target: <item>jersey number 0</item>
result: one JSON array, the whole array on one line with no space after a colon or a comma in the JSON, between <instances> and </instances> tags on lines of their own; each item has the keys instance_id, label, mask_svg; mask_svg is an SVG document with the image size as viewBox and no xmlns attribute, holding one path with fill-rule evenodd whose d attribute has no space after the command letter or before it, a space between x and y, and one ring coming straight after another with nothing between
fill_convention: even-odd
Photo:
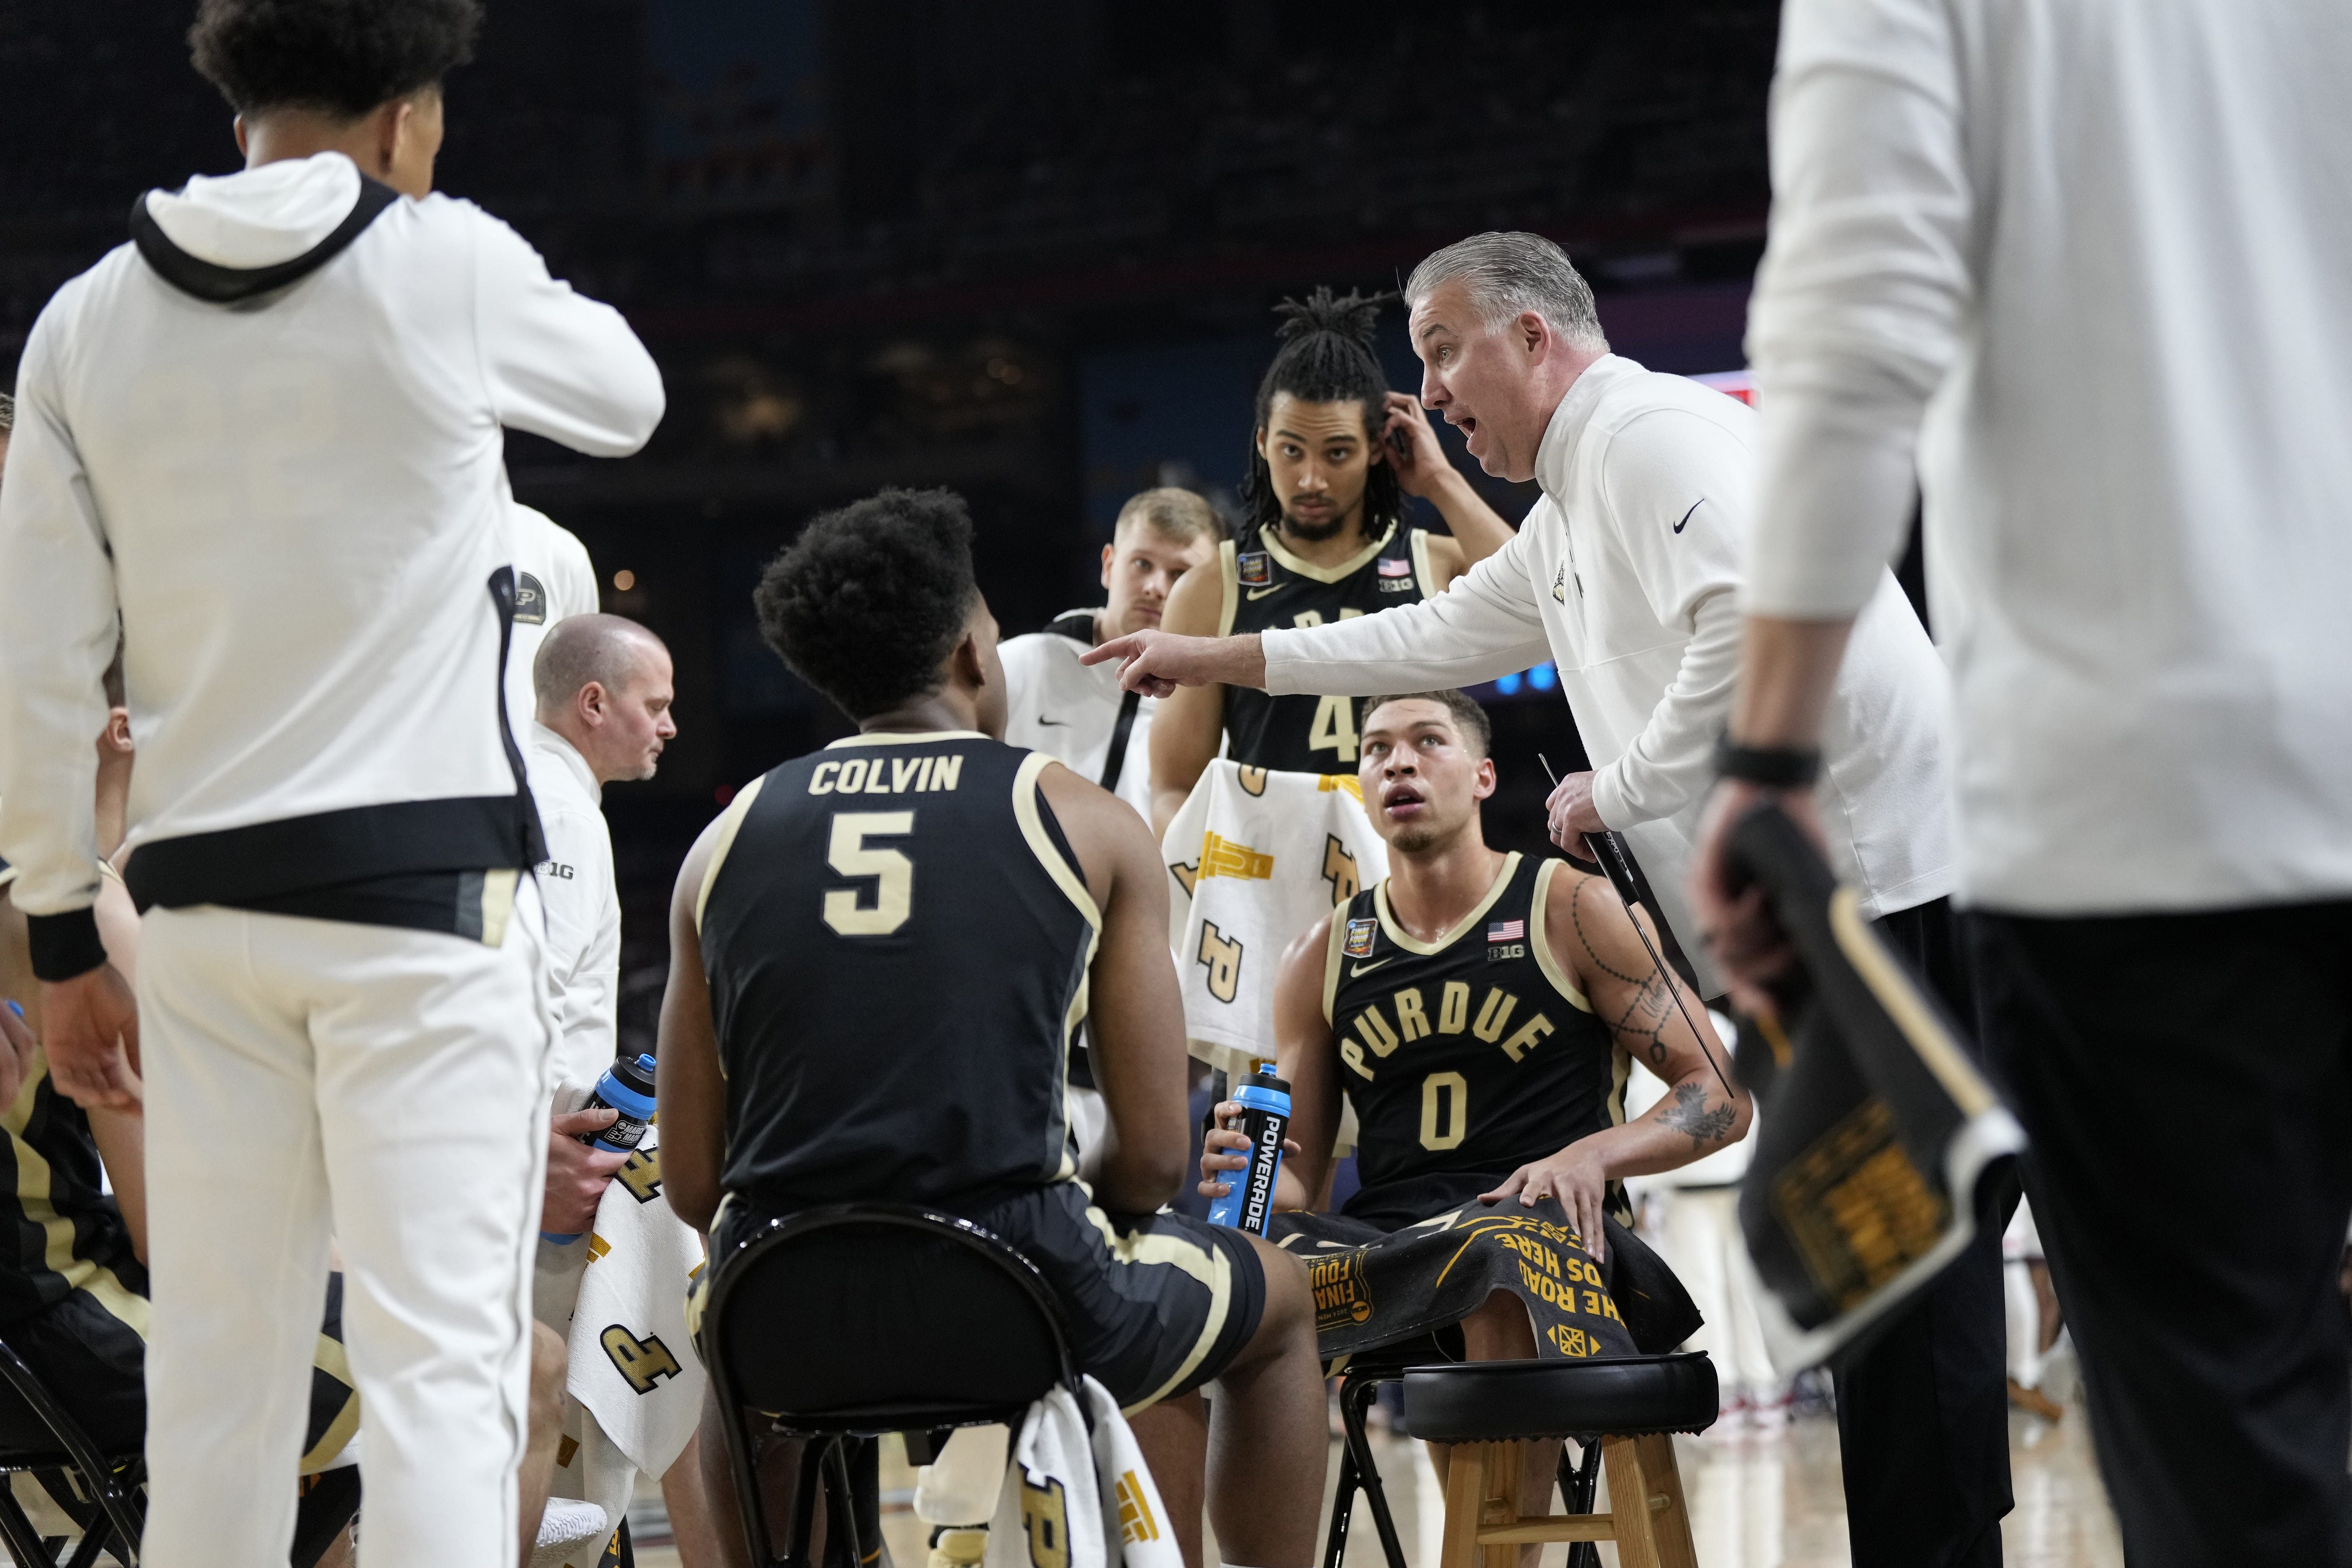
<instances>
[{"instance_id":1,"label":"jersey number 0","mask_svg":"<svg viewBox=\"0 0 2352 1568\"><path fill-rule=\"evenodd\" d=\"M867 837L898 837L912 834L915 816L912 811L838 813L831 820L827 865L845 878L875 879L874 902L862 902L862 889L828 889L823 900L824 922L836 933L848 937L885 935L898 931L910 916L914 864L904 852L895 848L867 847Z\"/></svg>"}]
</instances>

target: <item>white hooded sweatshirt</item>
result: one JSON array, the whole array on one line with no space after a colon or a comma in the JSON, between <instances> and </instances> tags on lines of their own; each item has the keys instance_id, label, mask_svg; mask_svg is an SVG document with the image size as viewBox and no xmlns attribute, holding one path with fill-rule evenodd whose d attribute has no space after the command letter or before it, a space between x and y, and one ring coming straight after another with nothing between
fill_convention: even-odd
<instances>
[{"instance_id":1,"label":"white hooded sweatshirt","mask_svg":"<svg viewBox=\"0 0 2352 1568\"><path fill-rule=\"evenodd\" d=\"M76 916L99 885L92 821L93 742L105 718L100 680L122 627L128 701L140 757L130 799L132 889L145 902L256 904L356 881L529 865L538 855L520 754L500 721L500 663L512 595L502 462L504 429L525 429L588 453L620 457L643 445L664 410L658 370L616 311L575 295L512 230L466 201L399 199L335 153L149 194L126 243L58 290L35 324L22 359L16 426L0 510L0 729L11 738L0 783L0 854L20 869L16 899L34 917Z\"/></svg>"}]
</instances>

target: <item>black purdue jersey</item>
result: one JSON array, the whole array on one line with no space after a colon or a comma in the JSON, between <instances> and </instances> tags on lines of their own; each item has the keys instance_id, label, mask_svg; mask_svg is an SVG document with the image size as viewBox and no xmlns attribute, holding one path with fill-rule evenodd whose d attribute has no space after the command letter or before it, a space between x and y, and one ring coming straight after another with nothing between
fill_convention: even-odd
<instances>
[{"instance_id":1,"label":"black purdue jersey","mask_svg":"<svg viewBox=\"0 0 2352 1568\"><path fill-rule=\"evenodd\" d=\"M1098 929L1097 910L1036 780L1053 760L968 731L856 736L771 770L730 805L698 896L697 917L727 1096L724 1188L771 1212L847 1201L926 1201L962 1210L1074 1174L1064 1094L1070 1034L1085 1009L1086 983Z\"/></svg>"},{"instance_id":2,"label":"black purdue jersey","mask_svg":"<svg viewBox=\"0 0 2352 1568\"><path fill-rule=\"evenodd\" d=\"M1245 527L1240 539L1222 544L1223 602L1220 636L1316 626L1417 602L1437 592L1426 531L1394 525L1351 559L1327 569L1293 555L1271 532ZM1228 756L1244 766L1318 773L1352 774L1357 769L1363 698L1278 695L1228 686L1223 697Z\"/></svg>"},{"instance_id":3,"label":"black purdue jersey","mask_svg":"<svg viewBox=\"0 0 2352 1568\"><path fill-rule=\"evenodd\" d=\"M1518 1167L1622 1120L1622 1090L1630 1062L1546 945L1545 900L1554 876L1567 873L1559 859L1529 860L1509 855L1487 898L1437 944L1420 943L1394 922L1387 905L1385 880L1334 911L1327 955L1324 1013L1333 1027L1341 1082L1358 1121L1357 1162L1363 1186L1342 1208L1349 1215L1392 1229L1448 1210L1498 1184Z\"/></svg>"},{"instance_id":4,"label":"black purdue jersey","mask_svg":"<svg viewBox=\"0 0 2352 1568\"><path fill-rule=\"evenodd\" d=\"M88 1290L118 1317L144 1325L144 1304L131 1299L145 1296L149 1284L115 1199L102 1189L100 1156L84 1111L53 1084L43 1055L34 1056L15 1103L5 1110L6 1172L0 1173L0 1227L10 1240L0 1250L0 1327L55 1305L77 1289Z\"/></svg>"}]
</instances>

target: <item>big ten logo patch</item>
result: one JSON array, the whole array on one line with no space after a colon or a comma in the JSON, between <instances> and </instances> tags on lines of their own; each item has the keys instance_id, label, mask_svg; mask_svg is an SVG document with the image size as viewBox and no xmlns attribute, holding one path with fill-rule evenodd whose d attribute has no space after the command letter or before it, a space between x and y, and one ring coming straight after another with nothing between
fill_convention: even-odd
<instances>
[{"instance_id":1,"label":"big ten logo patch","mask_svg":"<svg viewBox=\"0 0 2352 1568\"><path fill-rule=\"evenodd\" d=\"M662 1377L680 1375L682 1369L677 1360L657 1335L639 1340L625 1325L612 1324L601 1332L600 1342L619 1373L640 1397L651 1392Z\"/></svg>"},{"instance_id":2,"label":"big ten logo patch","mask_svg":"<svg viewBox=\"0 0 2352 1568\"><path fill-rule=\"evenodd\" d=\"M1332 889L1332 902L1335 908L1348 903L1361 889L1357 860L1336 836L1328 835L1322 874Z\"/></svg>"},{"instance_id":3,"label":"big ten logo patch","mask_svg":"<svg viewBox=\"0 0 2352 1568\"><path fill-rule=\"evenodd\" d=\"M540 863L535 868L538 876L557 879L576 879L576 871L572 866L550 859Z\"/></svg>"},{"instance_id":4,"label":"big ten logo patch","mask_svg":"<svg viewBox=\"0 0 2352 1568\"><path fill-rule=\"evenodd\" d=\"M1233 1003L1237 993L1239 973L1244 955L1244 944L1237 939L1226 939L1214 922L1203 921L1201 942L1195 960L1208 969L1207 985L1212 996L1223 1003Z\"/></svg>"},{"instance_id":5,"label":"big ten logo patch","mask_svg":"<svg viewBox=\"0 0 2352 1568\"><path fill-rule=\"evenodd\" d=\"M1032 1483L1024 1468L1022 1480L1022 1513L1033 1568L1068 1568L1070 1557L1066 1495L1063 1483L1048 1475L1042 1487Z\"/></svg>"},{"instance_id":6,"label":"big ten logo patch","mask_svg":"<svg viewBox=\"0 0 2352 1568\"><path fill-rule=\"evenodd\" d=\"M660 1194L662 1187L659 1150L656 1148L634 1150L615 1177L640 1205L650 1202Z\"/></svg>"},{"instance_id":7,"label":"big ten logo patch","mask_svg":"<svg viewBox=\"0 0 2352 1568\"><path fill-rule=\"evenodd\" d=\"M1317 1313L1317 1332L1321 1333L1367 1322L1374 1310L1371 1297L1362 1271L1363 1252L1351 1250L1327 1257L1309 1256L1307 1259Z\"/></svg>"},{"instance_id":8,"label":"big ten logo patch","mask_svg":"<svg viewBox=\"0 0 2352 1568\"><path fill-rule=\"evenodd\" d=\"M1121 1472L1114 1487L1114 1495L1122 1542L1129 1544L1141 1544L1160 1539L1161 1533L1142 1481L1134 1470Z\"/></svg>"}]
</instances>

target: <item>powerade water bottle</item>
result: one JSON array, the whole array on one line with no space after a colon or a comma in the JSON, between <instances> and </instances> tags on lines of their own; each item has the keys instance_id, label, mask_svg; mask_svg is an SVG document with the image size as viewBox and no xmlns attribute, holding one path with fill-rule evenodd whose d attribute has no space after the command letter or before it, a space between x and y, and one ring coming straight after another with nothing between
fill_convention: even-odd
<instances>
[{"instance_id":1,"label":"powerade water bottle","mask_svg":"<svg viewBox=\"0 0 2352 1568\"><path fill-rule=\"evenodd\" d=\"M1275 1185L1279 1171L1291 1106L1288 1083L1276 1076L1273 1064L1265 1064L1231 1097L1244 1108L1236 1128L1250 1140L1248 1166L1243 1171L1226 1173L1228 1194L1213 1201L1209 1215L1211 1223L1265 1235L1270 1219Z\"/></svg>"},{"instance_id":2,"label":"powerade water bottle","mask_svg":"<svg viewBox=\"0 0 2352 1568\"><path fill-rule=\"evenodd\" d=\"M576 1135L593 1149L609 1152L630 1152L637 1147L655 1111L655 1057L646 1053L633 1060L618 1060L599 1078L590 1096L579 1109L583 1110L609 1108L619 1112L614 1123L597 1133ZM560 1246L578 1239L581 1233L559 1234L542 1231L542 1239Z\"/></svg>"}]
</instances>

